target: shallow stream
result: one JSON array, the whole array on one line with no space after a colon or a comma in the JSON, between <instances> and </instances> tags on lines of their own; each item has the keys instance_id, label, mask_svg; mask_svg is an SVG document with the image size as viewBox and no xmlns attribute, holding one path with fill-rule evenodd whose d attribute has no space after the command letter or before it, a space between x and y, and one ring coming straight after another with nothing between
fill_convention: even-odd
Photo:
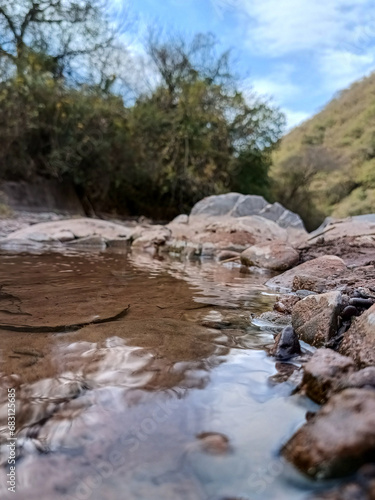
<instances>
[{"instance_id":1,"label":"shallow stream","mask_svg":"<svg viewBox=\"0 0 375 500\"><path fill-rule=\"evenodd\" d=\"M1 449L0 495L1 499L154 500L296 500L308 498L318 485L304 478L279 457L280 447L305 420L306 412L317 408L309 399L293 394L294 385L278 380L278 366L264 349L273 342L272 332L251 325L251 316L271 308L275 298L262 283L267 279L264 274L241 274L236 264L219 264L212 262L160 261L146 254L92 253L4 254L0 256L0 363L1 383L0 429ZM16 429L17 433L16 494L6 492L6 464L8 457L7 388L16 389Z\"/></svg>"}]
</instances>

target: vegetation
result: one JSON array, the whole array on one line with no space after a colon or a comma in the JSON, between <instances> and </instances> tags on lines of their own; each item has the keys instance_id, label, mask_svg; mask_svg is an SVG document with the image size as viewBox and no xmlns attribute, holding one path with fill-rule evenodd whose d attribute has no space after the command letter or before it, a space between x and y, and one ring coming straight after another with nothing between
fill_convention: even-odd
<instances>
[{"instance_id":1,"label":"vegetation","mask_svg":"<svg viewBox=\"0 0 375 500\"><path fill-rule=\"evenodd\" d=\"M274 152L271 174L274 196L287 207L300 213L309 229L313 229L328 215L343 217L375 211L375 73L338 94L319 114L287 134L281 142L278 150Z\"/></svg>"},{"instance_id":2,"label":"vegetation","mask_svg":"<svg viewBox=\"0 0 375 500\"><path fill-rule=\"evenodd\" d=\"M203 196L233 190L249 193L267 194L271 153L282 132L284 119L280 112L255 96L245 99L232 72L229 54L216 54L216 40L210 35L197 35L188 41L180 37L164 37L151 32L144 47L146 64L152 77L146 91L138 92L132 102L124 101L126 87L120 77L128 60L127 50L116 41L116 34L97 0L40 0L0 1L0 179L33 179L37 176L67 180L73 183L79 195L98 211L116 211L124 213L142 213L156 217L169 217L186 210Z\"/></svg>"}]
</instances>

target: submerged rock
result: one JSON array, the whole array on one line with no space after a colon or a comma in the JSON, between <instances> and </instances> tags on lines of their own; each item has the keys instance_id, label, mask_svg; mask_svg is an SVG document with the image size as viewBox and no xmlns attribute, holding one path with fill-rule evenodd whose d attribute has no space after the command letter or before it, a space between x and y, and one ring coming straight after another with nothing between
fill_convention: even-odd
<instances>
[{"instance_id":1,"label":"submerged rock","mask_svg":"<svg viewBox=\"0 0 375 500\"><path fill-rule=\"evenodd\" d=\"M200 441L202 449L204 452L215 455L220 455L228 453L231 449L229 440L227 436L221 433L215 432L203 432L196 436Z\"/></svg>"},{"instance_id":2,"label":"submerged rock","mask_svg":"<svg viewBox=\"0 0 375 500\"><path fill-rule=\"evenodd\" d=\"M338 321L342 299L341 293L337 291L316 295L311 295L306 297L300 301L293 307L292 314L292 324L299 338L308 343L316 347L320 347L334 337L337 331Z\"/></svg>"},{"instance_id":3,"label":"submerged rock","mask_svg":"<svg viewBox=\"0 0 375 500\"><path fill-rule=\"evenodd\" d=\"M352 357L359 367L374 366L375 364L375 305L373 305L359 317L354 319L351 326L344 336L344 339L340 348L341 353Z\"/></svg>"},{"instance_id":4,"label":"submerged rock","mask_svg":"<svg viewBox=\"0 0 375 500\"><path fill-rule=\"evenodd\" d=\"M325 405L300 429L294 435L282 449L282 455L304 473L315 478L329 478L343 476L354 471L361 465L375 456L375 391L364 389L347 389L342 392L331 397Z\"/></svg>"},{"instance_id":5,"label":"submerged rock","mask_svg":"<svg viewBox=\"0 0 375 500\"><path fill-rule=\"evenodd\" d=\"M346 266L343 260L338 257L329 255L325 255L304 263L287 271L282 274L271 279L266 282L266 285L272 288L276 289L278 288L286 290L292 290L294 281L297 276L304 276L303 284L302 288L305 289L307 276L313 279L319 278L323 280L322 283L329 278L335 275L340 275L345 272Z\"/></svg>"},{"instance_id":6,"label":"submerged rock","mask_svg":"<svg viewBox=\"0 0 375 500\"><path fill-rule=\"evenodd\" d=\"M347 374L353 372L355 366L354 361L350 358L341 355L329 349L321 348L316 351L304 367L304 372L301 387L308 397L319 404L324 404L334 391L338 390L338 386L339 380Z\"/></svg>"},{"instance_id":7,"label":"submerged rock","mask_svg":"<svg viewBox=\"0 0 375 500\"><path fill-rule=\"evenodd\" d=\"M271 242L252 246L241 253L241 264L248 266L254 266L277 271L284 271L297 263L299 259L299 255L297 251L285 242L276 240Z\"/></svg>"}]
</instances>

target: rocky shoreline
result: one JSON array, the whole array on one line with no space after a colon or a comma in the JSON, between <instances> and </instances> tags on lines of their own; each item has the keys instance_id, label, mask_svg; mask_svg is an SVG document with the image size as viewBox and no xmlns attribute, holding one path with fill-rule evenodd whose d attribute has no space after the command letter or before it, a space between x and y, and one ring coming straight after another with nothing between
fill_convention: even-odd
<instances>
[{"instance_id":1,"label":"rocky shoreline","mask_svg":"<svg viewBox=\"0 0 375 500\"><path fill-rule=\"evenodd\" d=\"M278 333L275 344L270 348L270 354L278 360L284 381L290 374L297 383L297 390L322 406L316 413L306 415L306 423L283 445L281 455L308 476L318 479L327 479L352 475L352 480L337 490L317 496L313 499L375 499L375 214L340 220L329 220L312 234L307 233L300 218L277 204L270 205L261 197L230 194L205 198L195 206L190 215L182 215L167 225L153 225L145 221L115 223L96 219L68 219L29 224L7 234L4 220L0 227L1 233L0 248L7 250L21 247L41 249L57 247L86 248L129 247L133 251L148 251L161 260L166 253L185 258L214 258L220 262L241 261L243 272L251 272L259 268L282 273L267 281L266 285L279 294L273 310L255 319ZM313 354L301 348L301 342L315 347Z\"/></svg>"}]
</instances>

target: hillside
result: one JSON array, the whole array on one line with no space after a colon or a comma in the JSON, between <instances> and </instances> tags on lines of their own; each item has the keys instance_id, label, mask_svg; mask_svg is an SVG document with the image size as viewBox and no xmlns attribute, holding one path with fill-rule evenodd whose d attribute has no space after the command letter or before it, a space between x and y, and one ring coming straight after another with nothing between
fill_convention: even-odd
<instances>
[{"instance_id":1,"label":"hillside","mask_svg":"<svg viewBox=\"0 0 375 500\"><path fill-rule=\"evenodd\" d=\"M274 197L290 209L300 213L309 229L313 229L328 215L339 217L375 212L375 72L368 77L355 83L349 88L341 92L320 112L312 118L294 129L283 138L278 149L274 154L271 175L273 183Z\"/></svg>"}]
</instances>

